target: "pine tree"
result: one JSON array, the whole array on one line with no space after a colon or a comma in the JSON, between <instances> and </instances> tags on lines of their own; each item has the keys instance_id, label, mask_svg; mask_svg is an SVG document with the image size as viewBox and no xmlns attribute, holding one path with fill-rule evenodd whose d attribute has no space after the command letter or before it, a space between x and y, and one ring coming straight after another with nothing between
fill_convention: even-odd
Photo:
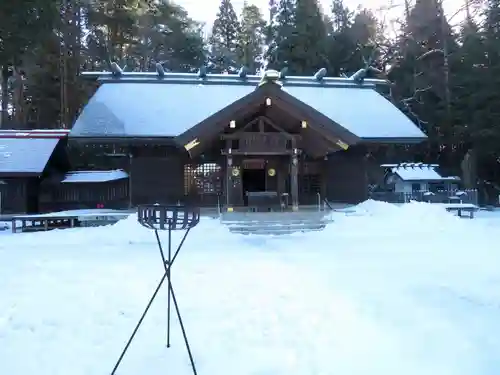
<instances>
[{"instance_id":1,"label":"pine tree","mask_svg":"<svg viewBox=\"0 0 500 375\"><path fill-rule=\"evenodd\" d=\"M295 26L292 41L292 51L289 63L289 68L294 74L305 75L311 75L321 68L326 67L327 63L326 45L327 29L322 12L318 4L318 0L297 0L295 11Z\"/></svg>"},{"instance_id":2,"label":"pine tree","mask_svg":"<svg viewBox=\"0 0 500 375\"><path fill-rule=\"evenodd\" d=\"M351 25L352 13L346 5L345 5L343 0L333 0L331 8L331 14L332 32L339 33L348 29Z\"/></svg>"},{"instance_id":3,"label":"pine tree","mask_svg":"<svg viewBox=\"0 0 500 375\"><path fill-rule=\"evenodd\" d=\"M429 139L427 155L430 161L441 163L445 165L450 162L447 156L451 155L453 148L453 126L451 95L452 77L449 77L449 58L458 48L450 27L445 18L441 2L436 0L417 0L414 7L409 10L407 22L399 39L399 44L398 48L400 55L397 68L392 71L391 78L397 82L394 92L404 105L404 109L427 133Z\"/></svg>"},{"instance_id":4,"label":"pine tree","mask_svg":"<svg viewBox=\"0 0 500 375\"><path fill-rule=\"evenodd\" d=\"M142 13L139 17L137 23L138 27L136 36L137 42L129 51L130 57L142 71L154 69L155 63L160 62L167 70L179 72L191 72L197 70L205 61L204 42L201 31L201 25L189 18L187 12L181 7L169 2L164 2Z\"/></svg>"},{"instance_id":5,"label":"pine tree","mask_svg":"<svg viewBox=\"0 0 500 375\"><path fill-rule=\"evenodd\" d=\"M47 38L50 38L53 31L57 26L60 15L58 10L59 2L55 0L27 0L20 2L14 2L4 1L0 2L0 25L1 30L0 41L0 86L1 96L0 127L6 126L11 119L8 112L9 105L13 106L14 116L17 121L16 126L24 126L19 122L25 120L24 116L19 115L25 111L26 104L23 93L24 87L22 82L25 78L25 66L32 58L32 51ZM9 88L9 81L14 84Z\"/></svg>"},{"instance_id":6,"label":"pine tree","mask_svg":"<svg viewBox=\"0 0 500 375\"><path fill-rule=\"evenodd\" d=\"M351 61L353 53L357 49L350 32L352 24L353 13L344 4L343 0L333 0L331 10L329 32L326 41L326 53L328 63L326 67L330 75L337 76L348 73L354 73L359 66L357 66L353 69Z\"/></svg>"},{"instance_id":7,"label":"pine tree","mask_svg":"<svg viewBox=\"0 0 500 375\"><path fill-rule=\"evenodd\" d=\"M239 60L240 64L246 66L253 74L262 66L262 52L265 39L266 23L259 8L254 5L250 5L245 1L242 11L241 18L241 27L238 39L239 49Z\"/></svg>"},{"instance_id":8,"label":"pine tree","mask_svg":"<svg viewBox=\"0 0 500 375\"><path fill-rule=\"evenodd\" d=\"M479 33L475 35L468 35L468 40L464 40L463 48L467 47L469 52L468 59L475 59L475 78L481 80L477 83L480 87L476 93L469 93L474 96L480 106L480 110L475 113L477 122L476 127L476 144L480 145L479 150L483 155L498 155L500 152L500 132L497 125L500 121L500 111L498 104L500 97L498 90L500 82L500 0L488 0L486 6L483 38L479 39Z\"/></svg>"},{"instance_id":9,"label":"pine tree","mask_svg":"<svg viewBox=\"0 0 500 375\"><path fill-rule=\"evenodd\" d=\"M295 31L295 24L296 0L279 0L278 4L271 2L275 8L271 9L275 14L271 28L271 38L268 42L268 48L265 54L265 58L269 68L276 69L280 69L288 65L292 56L293 43L292 39Z\"/></svg>"},{"instance_id":10,"label":"pine tree","mask_svg":"<svg viewBox=\"0 0 500 375\"><path fill-rule=\"evenodd\" d=\"M354 16L353 21L348 30L349 40L352 44L353 51L347 65L347 69L352 72L365 67L366 65L375 66L380 53L377 43L380 38L377 19L371 11L366 9L362 9Z\"/></svg>"},{"instance_id":11,"label":"pine tree","mask_svg":"<svg viewBox=\"0 0 500 375\"><path fill-rule=\"evenodd\" d=\"M230 0L222 0L215 20L209 40L210 48L210 61L214 71L220 72L229 71L237 68L238 58L238 39L241 27L232 4Z\"/></svg>"}]
</instances>

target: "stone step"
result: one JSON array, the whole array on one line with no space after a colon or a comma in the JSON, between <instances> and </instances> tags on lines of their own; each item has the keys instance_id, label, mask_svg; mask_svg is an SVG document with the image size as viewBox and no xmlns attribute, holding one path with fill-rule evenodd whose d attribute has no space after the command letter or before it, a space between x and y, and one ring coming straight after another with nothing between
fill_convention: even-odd
<instances>
[{"instance_id":1,"label":"stone step","mask_svg":"<svg viewBox=\"0 0 500 375\"><path fill-rule=\"evenodd\" d=\"M283 229L290 230L316 229L323 229L326 224L322 223L306 223L286 224L268 225L265 223L260 223L252 225L248 225L247 223L238 223L240 224L235 224L228 226L230 229L239 230L255 230L275 229L279 230Z\"/></svg>"},{"instance_id":2,"label":"stone step","mask_svg":"<svg viewBox=\"0 0 500 375\"><path fill-rule=\"evenodd\" d=\"M325 228L326 224L332 221L330 217L324 212L311 211L307 212L241 212L223 213L221 216L221 222L227 226L231 233L267 235L278 235L302 232L319 231Z\"/></svg>"},{"instance_id":3,"label":"stone step","mask_svg":"<svg viewBox=\"0 0 500 375\"><path fill-rule=\"evenodd\" d=\"M269 212L265 213L259 212L251 213L253 212L239 212L225 213L221 214L221 219L226 221L247 220L310 220L314 220L321 219L328 214L325 212L311 211L313 212Z\"/></svg>"},{"instance_id":4,"label":"stone step","mask_svg":"<svg viewBox=\"0 0 500 375\"><path fill-rule=\"evenodd\" d=\"M333 221L330 219L325 219L290 219L288 220L284 219L278 220L280 219L271 220L273 219L259 220L221 220L222 223L228 225L240 224L251 225L257 225L261 224L272 225L297 225L313 223L327 223Z\"/></svg>"},{"instance_id":5,"label":"stone step","mask_svg":"<svg viewBox=\"0 0 500 375\"><path fill-rule=\"evenodd\" d=\"M325 225L319 226L309 226L297 227L293 228L284 226L282 227L230 227L229 229L231 233L235 233L249 235L283 235L295 233L320 231L324 229Z\"/></svg>"}]
</instances>

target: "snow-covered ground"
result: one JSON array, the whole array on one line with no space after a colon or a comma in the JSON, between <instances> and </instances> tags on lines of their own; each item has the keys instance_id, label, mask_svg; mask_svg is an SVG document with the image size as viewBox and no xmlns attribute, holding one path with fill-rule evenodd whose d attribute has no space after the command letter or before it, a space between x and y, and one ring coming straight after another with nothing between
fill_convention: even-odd
<instances>
[{"instance_id":1,"label":"snow-covered ground","mask_svg":"<svg viewBox=\"0 0 500 375\"><path fill-rule=\"evenodd\" d=\"M497 375L500 367L500 264L499 260L500 216L495 213L480 213L475 220L459 219L438 206L415 203L399 206L369 201L357 207L355 213L334 214L335 221L323 231L278 237L232 235L215 220L206 219L192 232L172 269L173 282L200 375L420 375L424 374L455 375ZM76 375L109 374L163 272L153 234L130 218L113 226L0 236L0 374L19 375ZM172 348L165 347L167 291L164 287L116 374L164 374L187 375L191 370L177 320L172 321Z\"/></svg>"}]
</instances>

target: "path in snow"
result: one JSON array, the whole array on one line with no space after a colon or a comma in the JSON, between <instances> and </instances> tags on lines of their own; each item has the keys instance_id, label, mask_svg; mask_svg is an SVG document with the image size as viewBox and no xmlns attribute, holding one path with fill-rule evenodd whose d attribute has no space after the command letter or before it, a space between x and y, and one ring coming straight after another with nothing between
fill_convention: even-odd
<instances>
[{"instance_id":1,"label":"path in snow","mask_svg":"<svg viewBox=\"0 0 500 375\"><path fill-rule=\"evenodd\" d=\"M493 218L462 220L428 204L412 204L401 207L367 201L352 215L335 214L335 222L323 232L276 238L228 235L227 229L210 220L201 223L193 232L172 269L173 280L200 375L321 375L332 374L407 375L427 373L445 375L496 374L500 363L499 314L500 288L500 269L495 241L500 232ZM3 236L0 245L0 374L74 375L109 374L114 364L162 273L162 267L153 234L130 219L110 227ZM172 348L165 348L166 318L166 292L164 288L120 367L119 374L190 374L189 363L177 321L173 321Z\"/></svg>"}]
</instances>

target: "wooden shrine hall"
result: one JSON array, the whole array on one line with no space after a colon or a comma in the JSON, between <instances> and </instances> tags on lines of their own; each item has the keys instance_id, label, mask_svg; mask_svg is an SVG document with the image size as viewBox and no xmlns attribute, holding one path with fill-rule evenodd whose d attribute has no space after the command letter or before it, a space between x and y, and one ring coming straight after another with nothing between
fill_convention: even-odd
<instances>
[{"instance_id":1,"label":"wooden shrine hall","mask_svg":"<svg viewBox=\"0 0 500 375\"><path fill-rule=\"evenodd\" d=\"M366 158L366 145L386 143L414 143L423 141L426 137L418 127L375 89L386 82L378 79L364 79L358 74L350 78L327 78L324 68L312 77L292 77L270 69L261 76L248 75L243 68L238 74L214 75L202 69L196 74L165 72L159 64L156 72L124 72L114 63L111 72L87 72L85 76L98 79L100 86L79 115L69 136L70 144L94 156L96 169L106 169L113 159L113 166L127 171L130 181L128 192L131 206L148 203L184 203L205 206L219 205L230 211L243 206L296 210L301 205L317 204L319 198L332 202L357 203L367 198L369 164Z\"/></svg>"}]
</instances>

